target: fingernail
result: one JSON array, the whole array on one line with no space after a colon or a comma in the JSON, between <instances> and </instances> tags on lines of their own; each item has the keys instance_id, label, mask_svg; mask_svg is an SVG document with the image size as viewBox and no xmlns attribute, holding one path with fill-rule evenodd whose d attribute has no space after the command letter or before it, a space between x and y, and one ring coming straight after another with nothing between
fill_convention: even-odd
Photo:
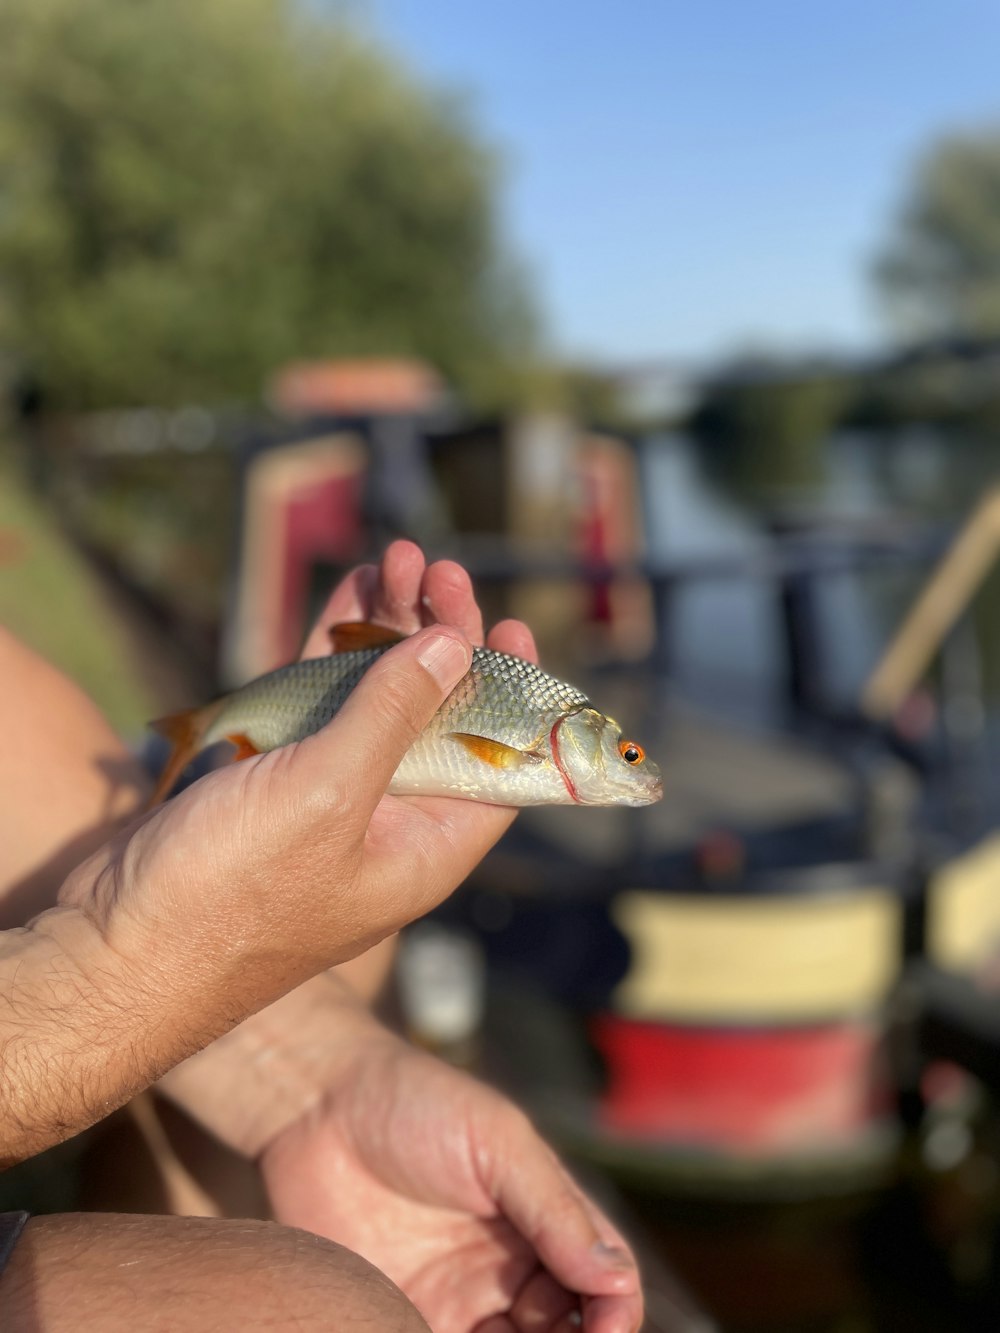
<instances>
[{"instance_id":1,"label":"fingernail","mask_svg":"<svg viewBox=\"0 0 1000 1333\"><path fill-rule=\"evenodd\" d=\"M418 650L417 659L444 690L450 690L467 670L470 664L470 651L465 642L450 634L435 633L425 639Z\"/></svg>"},{"instance_id":2,"label":"fingernail","mask_svg":"<svg viewBox=\"0 0 1000 1333\"><path fill-rule=\"evenodd\" d=\"M620 1247L607 1245L603 1242L599 1242L592 1247L592 1252L602 1265L612 1270L621 1271L631 1271L634 1267L634 1260L627 1250Z\"/></svg>"}]
</instances>

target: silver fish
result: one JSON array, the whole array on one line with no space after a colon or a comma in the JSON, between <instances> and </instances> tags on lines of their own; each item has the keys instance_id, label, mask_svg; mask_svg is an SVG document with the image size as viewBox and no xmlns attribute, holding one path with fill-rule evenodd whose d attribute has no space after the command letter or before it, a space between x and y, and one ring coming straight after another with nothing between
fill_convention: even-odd
<instances>
[{"instance_id":1,"label":"silver fish","mask_svg":"<svg viewBox=\"0 0 1000 1333\"><path fill-rule=\"evenodd\" d=\"M476 647L471 666L404 757L388 790L396 794L446 795L509 805L567 804L643 806L663 797L660 773L639 744L625 737L618 724L595 708L584 694L521 658ZM156 721L151 725L175 744L154 799L164 796L194 754L224 739L236 744L238 758L289 744L321 729L334 715L367 669L402 636L375 625L338 625L331 631L335 653L282 667L203 707Z\"/></svg>"}]
</instances>

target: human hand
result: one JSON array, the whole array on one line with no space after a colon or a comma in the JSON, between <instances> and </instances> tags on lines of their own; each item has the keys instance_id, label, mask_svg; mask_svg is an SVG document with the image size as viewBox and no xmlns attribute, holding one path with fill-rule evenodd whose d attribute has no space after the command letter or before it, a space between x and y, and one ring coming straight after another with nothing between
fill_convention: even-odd
<instances>
[{"instance_id":1,"label":"human hand","mask_svg":"<svg viewBox=\"0 0 1000 1333\"><path fill-rule=\"evenodd\" d=\"M302 654L303 659L321 656L330 651L329 626L343 621L368 620L409 635L423 626L440 623L458 627L474 645L484 644L483 621L468 573L453 560L439 560L428 566L419 547L410 541L396 540L388 546L379 564L360 565L346 575L334 590L308 636ZM537 662L537 652L530 629L521 621L509 620L500 622L490 633L486 646Z\"/></svg>"},{"instance_id":2,"label":"human hand","mask_svg":"<svg viewBox=\"0 0 1000 1333\"><path fill-rule=\"evenodd\" d=\"M453 890L506 827L512 813L455 799L382 798L404 752L470 664L470 646L461 627L418 629L376 662L327 728L302 741L214 772L136 823L75 869L63 885L59 902L89 926L81 946L79 931L70 930L97 1007L114 1015L107 1039L117 1058L101 1060L99 1051L76 1051L73 1063L81 1104L53 1108L60 1124L33 1123L31 1150L82 1126L249 1015L335 963L354 957L438 903ZM372 610L384 607L400 629L424 615L449 615L478 639L481 631L467 576L451 564L425 568L418 550L407 544L392 549L372 585ZM331 601L328 618L366 613L363 570ZM490 642L531 653L530 635L515 624Z\"/></svg>"},{"instance_id":3,"label":"human hand","mask_svg":"<svg viewBox=\"0 0 1000 1333\"><path fill-rule=\"evenodd\" d=\"M165 1092L236 1150L253 1155L268 1138L323 1089L323 1081L314 1068L312 1049L303 1057L301 1037L318 1016L324 1043L347 1022L343 991L327 979L318 978L169 1073L162 1085ZM319 656L330 652L329 626L342 620L371 620L409 635L428 621L448 623L476 645L484 640L482 620L467 573L451 560L427 566L420 549L402 540L389 546L380 564L357 567L336 588L306 641L302 656ZM433 862L433 873L454 887L508 827L516 811L503 807L442 797L387 797L380 803L372 830L412 894L425 877L427 861ZM505 621L495 627L487 641L490 647L535 660L537 655L531 631L519 621ZM285 1074L279 1081L255 1078L263 1051L269 1063L280 1059ZM376 990L378 978L364 977L368 994ZM365 967L367 959L358 957L348 967ZM383 959L367 971L382 972ZM357 973L349 972L350 985L357 986Z\"/></svg>"},{"instance_id":4,"label":"human hand","mask_svg":"<svg viewBox=\"0 0 1000 1333\"><path fill-rule=\"evenodd\" d=\"M409 635L422 625L440 622L459 627L476 646L484 643L483 621L469 576L461 566L447 559L428 566L420 549L408 540L398 540L389 545L380 562L356 568L338 584L310 633L301 655L302 659L328 655L331 650L330 627L344 621L368 621ZM363 998L372 1003L384 985L394 958L395 936L378 947L340 966L337 973ZM463 820L470 836L482 836L481 831L491 829L494 840L509 826L517 811L494 804L481 811L453 809L449 803L426 801L423 807L431 815L436 809L450 810L454 818ZM509 620L495 626L487 639L491 648L537 662L537 652L531 631L521 622Z\"/></svg>"},{"instance_id":5,"label":"human hand","mask_svg":"<svg viewBox=\"0 0 1000 1333\"><path fill-rule=\"evenodd\" d=\"M350 958L423 913L450 893L505 828L509 813L452 799L382 798L402 754L470 664L470 646L460 628L420 629L377 661L327 728L293 745L214 772L151 814L78 868L64 886L61 902L83 909L142 992L128 997L135 1013L145 1003L158 1040L154 1058L161 1068L209 1041L237 1021L331 964ZM416 552L422 596L447 602L455 582L431 575ZM458 598L470 630L478 637L468 583ZM414 548L403 548L403 565L412 572ZM352 613L341 600L331 614Z\"/></svg>"},{"instance_id":6,"label":"human hand","mask_svg":"<svg viewBox=\"0 0 1000 1333\"><path fill-rule=\"evenodd\" d=\"M329 627L337 623L356 620L371 621L408 635L426 626L438 623L459 629L473 645L482 646L537 662L537 649L530 629L521 621L503 620L484 637L483 621L468 573L455 561L443 560L427 565L421 550L412 542L400 540L388 546L379 565L361 565L345 577L334 591L308 637L301 656L306 659L330 653ZM385 798L386 812L406 810L408 820L416 819L415 811L432 824L446 819L454 846L459 846L466 840L482 854L511 824L517 812L511 808L444 797Z\"/></svg>"},{"instance_id":7,"label":"human hand","mask_svg":"<svg viewBox=\"0 0 1000 1333\"><path fill-rule=\"evenodd\" d=\"M276 1219L337 1240L368 1259L400 1286L437 1333L561 1333L582 1325L586 1333L633 1333L641 1324L642 1304L637 1267L623 1239L596 1206L584 1196L523 1114L504 1098L477 1081L383 1031L358 1043L355 1058L343 1062L320 1100L266 1145L259 1160Z\"/></svg>"}]
</instances>

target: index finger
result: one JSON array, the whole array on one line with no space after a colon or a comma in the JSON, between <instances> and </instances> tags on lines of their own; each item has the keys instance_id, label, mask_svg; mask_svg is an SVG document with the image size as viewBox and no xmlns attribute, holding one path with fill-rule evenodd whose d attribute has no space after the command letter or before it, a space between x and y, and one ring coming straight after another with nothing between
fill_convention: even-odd
<instances>
[{"instance_id":1,"label":"index finger","mask_svg":"<svg viewBox=\"0 0 1000 1333\"><path fill-rule=\"evenodd\" d=\"M439 622L459 628L474 645L483 645L483 621L469 574L460 564L451 560L438 560L425 570L421 585L421 605L425 623Z\"/></svg>"},{"instance_id":2,"label":"index finger","mask_svg":"<svg viewBox=\"0 0 1000 1333\"><path fill-rule=\"evenodd\" d=\"M344 578L330 597L307 639L302 654L303 658L323 656L330 652L329 628L341 621L371 621L408 636L421 626L419 591L425 567L423 553L415 543L400 538L386 548L379 563L359 566Z\"/></svg>"},{"instance_id":3,"label":"index finger","mask_svg":"<svg viewBox=\"0 0 1000 1333\"><path fill-rule=\"evenodd\" d=\"M372 564L364 564L351 571L338 585L332 593L309 633L301 654L302 660L328 655L331 649L329 630L331 626L343 621L367 620L371 617L374 594L378 578L378 567Z\"/></svg>"},{"instance_id":4,"label":"index finger","mask_svg":"<svg viewBox=\"0 0 1000 1333\"><path fill-rule=\"evenodd\" d=\"M539 658L537 647L531 630L523 621L508 619L497 623L486 638L486 646L495 651L522 658L537 665Z\"/></svg>"}]
</instances>

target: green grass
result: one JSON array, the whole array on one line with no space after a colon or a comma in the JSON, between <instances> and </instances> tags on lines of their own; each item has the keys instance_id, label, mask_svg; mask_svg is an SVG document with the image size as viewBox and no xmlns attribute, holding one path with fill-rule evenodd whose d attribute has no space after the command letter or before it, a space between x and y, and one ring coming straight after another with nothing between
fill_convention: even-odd
<instances>
[{"instance_id":1,"label":"green grass","mask_svg":"<svg viewBox=\"0 0 1000 1333\"><path fill-rule=\"evenodd\" d=\"M101 594L99 584L60 532L51 515L28 493L11 461L0 451L0 622L64 671L89 693L119 731L128 734L139 733L157 706L139 678L121 622Z\"/></svg>"}]
</instances>

